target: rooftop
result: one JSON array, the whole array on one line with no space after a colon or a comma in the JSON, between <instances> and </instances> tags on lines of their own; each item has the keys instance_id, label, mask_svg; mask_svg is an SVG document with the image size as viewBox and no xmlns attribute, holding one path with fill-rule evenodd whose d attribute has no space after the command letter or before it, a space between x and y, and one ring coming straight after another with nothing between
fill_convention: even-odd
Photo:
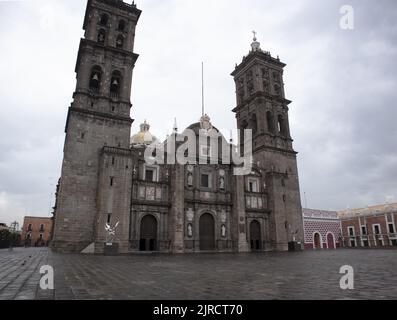
<instances>
[{"instance_id":1,"label":"rooftop","mask_svg":"<svg viewBox=\"0 0 397 320\"><path fill-rule=\"evenodd\" d=\"M342 218L345 217L351 217L365 215L373 215L377 214L388 213L397 212L397 203L392 203L390 204L385 204L372 206L368 206L364 208L353 209L349 209L341 211L338 212L338 216Z\"/></svg>"}]
</instances>

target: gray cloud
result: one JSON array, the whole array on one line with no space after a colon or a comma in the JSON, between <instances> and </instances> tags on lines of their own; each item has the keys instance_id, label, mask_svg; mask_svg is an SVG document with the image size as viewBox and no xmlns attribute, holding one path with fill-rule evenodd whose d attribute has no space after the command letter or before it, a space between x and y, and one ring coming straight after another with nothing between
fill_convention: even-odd
<instances>
[{"instance_id":1,"label":"gray cloud","mask_svg":"<svg viewBox=\"0 0 397 320\"><path fill-rule=\"evenodd\" d=\"M156 136L163 137L172 128L173 118L177 117L180 130L199 119L201 104L201 60L205 61L206 107L215 125L220 128L235 128L235 120L231 110L235 104L234 85L230 73L248 52L254 28L263 47L286 62L285 79L287 97L293 101L290 110L291 130L298 155L302 195L306 191L309 206L326 209L340 209L397 200L396 194L397 158L396 143L397 125L396 93L397 29L397 5L394 0L387 1L352 0L348 2L355 8L355 28L352 32L339 29L339 8L346 3L342 1L249 1L237 0L197 1L175 0L165 1L143 0L136 3L143 12L137 30L135 50L140 56L134 72L131 115L135 120L132 130L137 132L140 122L147 118ZM2 17L0 21L0 62L0 220L9 223L14 219L21 219L25 214L48 215L51 196L60 173L66 114L75 84L74 70L86 1L74 0L38 0L19 2L0 2Z\"/></svg>"}]
</instances>

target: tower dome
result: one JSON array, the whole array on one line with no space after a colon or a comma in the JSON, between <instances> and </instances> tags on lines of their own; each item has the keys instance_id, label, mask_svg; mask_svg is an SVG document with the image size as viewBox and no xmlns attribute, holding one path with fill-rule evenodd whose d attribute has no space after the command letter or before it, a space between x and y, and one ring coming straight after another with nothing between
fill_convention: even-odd
<instances>
[{"instance_id":1,"label":"tower dome","mask_svg":"<svg viewBox=\"0 0 397 320\"><path fill-rule=\"evenodd\" d=\"M145 120L140 126L140 131L132 136L131 139L131 145L149 145L158 140L150 131L150 127L149 123Z\"/></svg>"}]
</instances>

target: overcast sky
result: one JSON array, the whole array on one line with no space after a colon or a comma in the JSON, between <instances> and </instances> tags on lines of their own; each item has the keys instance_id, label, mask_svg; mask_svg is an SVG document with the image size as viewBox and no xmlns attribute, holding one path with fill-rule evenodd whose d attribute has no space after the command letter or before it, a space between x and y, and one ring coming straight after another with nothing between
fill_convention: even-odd
<instances>
[{"instance_id":1,"label":"overcast sky","mask_svg":"<svg viewBox=\"0 0 397 320\"><path fill-rule=\"evenodd\" d=\"M231 110L235 106L234 83L230 74L250 48L253 29L257 32L261 47L287 64L284 81L287 98L293 101L290 107L291 132L298 155L302 203L312 208L337 210L397 201L397 79L397 2L393 0L320 1L316 0L287 1L257 0L138 0L137 5L143 12L137 28L135 50L140 55L134 71L131 115L135 120L131 132L136 132L144 118L149 121L156 136L163 138L171 129L176 116L180 130L199 120L201 109L201 60L205 61L206 110L215 125L226 135L235 127L235 118ZM86 4L86 0L31 0L27 1L0 1L0 222L10 223L16 219L21 223L25 215L50 216L49 209L54 203L55 186L60 175L66 116L75 86L75 66ZM354 30L341 30L339 9L346 4L354 7Z\"/></svg>"}]
</instances>

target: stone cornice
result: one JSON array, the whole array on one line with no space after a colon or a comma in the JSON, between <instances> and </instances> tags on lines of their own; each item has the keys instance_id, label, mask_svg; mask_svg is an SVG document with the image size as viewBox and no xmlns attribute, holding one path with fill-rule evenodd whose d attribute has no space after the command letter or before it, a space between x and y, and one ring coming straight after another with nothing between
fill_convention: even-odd
<instances>
[{"instance_id":1,"label":"stone cornice","mask_svg":"<svg viewBox=\"0 0 397 320\"><path fill-rule=\"evenodd\" d=\"M130 149L121 148L117 147L104 146L102 149L101 153L103 154L107 154L118 155L129 157L132 155L132 150Z\"/></svg>"},{"instance_id":2,"label":"stone cornice","mask_svg":"<svg viewBox=\"0 0 397 320\"><path fill-rule=\"evenodd\" d=\"M269 150L276 151L278 152L291 154L295 156L299 153L293 150L290 150L284 149L268 146L259 146L259 147L254 149L253 152L254 153L258 152L262 150Z\"/></svg>"},{"instance_id":3,"label":"stone cornice","mask_svg":"<svg viewBox=\"0 0 397 320\"><path fill-rule=\"evenodd\" d=\"M106 52L110 52L118 54L120 54L124 57L127 57L131 59L131 66L134 67L136 62L139 57L139 55L135 53L118 48L110 46L106 46L95 41L90 40L83 38L81 38L79 48L75 69L76 74L78 71L78 67L80 63L81 55L85 50L90 49L101 49L105 51Z\"/></svg>"},{"instance_id":4,"label":"stone cornice","mask_svg":"<svg viewBox=\"0 0 397 320\"><path fill-rule=\"evenodd\" d=\"M243 58L243 60L235 69L231 74L234 78L241 71L251 62L255 60L255 58L272 63L278 66L279 67L283 68L287 65L286 64L277 59L272 57L269 53L262 51L249 51L251 52L247 56Z\"/></svg>"},{"instance_id":5,"label":"stone cornice","mask_svg":"<svg viewBox=\"0 0 397 320\"><path fill-rule=\"evenodd\" d=\"M261 98L272 103L274 102L278 102L282 104L283 105L287 106L293 102L289 100L278 96L271 95L262 91L258 91L248 98L243 100L245 101L241 104L236 106L232 111L232 112L236 113L241 109L245 107L251 103L253 101L257 99L261 99Z\"/></svg>"},{"instance_id":6,"label":"stone cornice","mask_svg":"<svg viewBox=\"0 0 397 320\"><path fill-rule=\"evenodd\" d=\"M91 115L95 117L98 117L112 120L129 122L127 123L131 124L133 123L133 120L130 118L115 115L111 115L106 113L96 111L73 107L69 107L66 123L65 130L66 133L67 131L69 121L70 113L74 112L82 114Z\"/></svg>"},{"instance_id":7,"label":"stone cornice","mask_svg":"<svg viewBox=\"0 0 397 320\"><path fill-rule=\"evenodd\" d=\"M76 91L75 93L74 91L73 97L74 99L76 94L79 94L91 97L91 98L102 99L106 100L112 103L123 104L127 104L131 109L132 105L131 102L126 100L115 100L110 97L105 96L101 95L94 95L84 91Z\"/></svg>"}]
</instances>

